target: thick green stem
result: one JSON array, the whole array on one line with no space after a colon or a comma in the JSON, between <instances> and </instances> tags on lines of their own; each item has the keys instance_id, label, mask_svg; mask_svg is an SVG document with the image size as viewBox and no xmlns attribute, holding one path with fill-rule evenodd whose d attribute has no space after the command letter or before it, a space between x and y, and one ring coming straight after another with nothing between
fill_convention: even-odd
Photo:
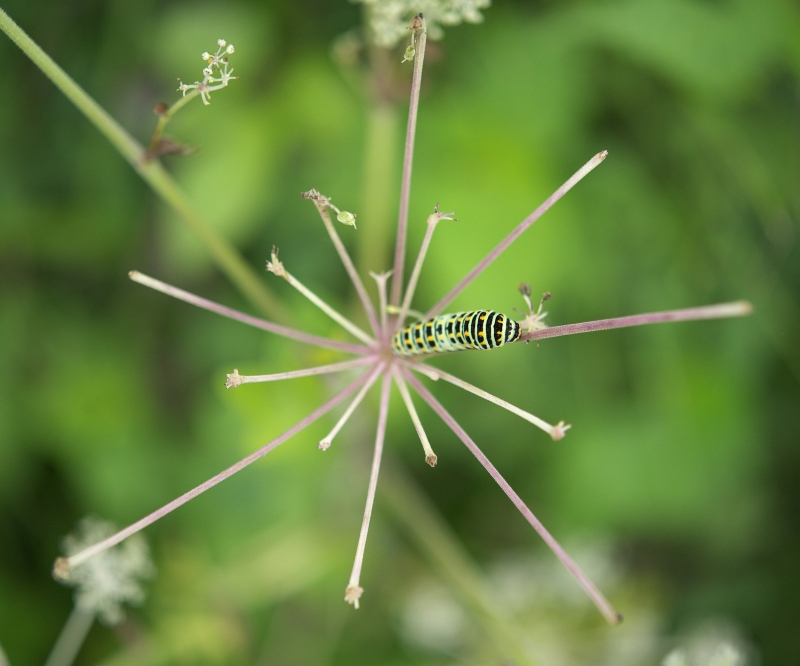
<instances>
[{"instance_id":1,"label":"thick green stem","mask_svg":"<svg viewBox=\"0 0 800 666\"><path fill-rule=\"evenodd\" d=\"M283 319L283 312L271 292L259 277L244 261L236 249L216 232L191 204L185 194L158 161L147 162L145 149L55 63L4 11L0 8L0 28L41 70L113 145L157 194L179 215L205 246L217 266L246 297L263 313L275 319Z\"/></svg>"},{"instance_id":2,"label":"thick green stem","mask_svg":"<svg viewBox=\"0 0 800 666\"><path fill-rule=\"evenodd\" d=\"M378 273L385 271L389 265L392 215L395 204L394 184L400 119L397 107L389 101L379 101L369 105L365 141L362 203L359 217L360 225L358 239L358 260L361 269Z\"/></svg>"}]
</instances>

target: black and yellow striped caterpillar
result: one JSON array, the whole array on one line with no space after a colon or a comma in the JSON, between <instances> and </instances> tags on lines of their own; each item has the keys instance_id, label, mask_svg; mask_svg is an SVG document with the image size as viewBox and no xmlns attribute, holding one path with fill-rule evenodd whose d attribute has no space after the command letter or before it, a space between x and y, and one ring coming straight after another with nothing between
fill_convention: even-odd
<instances>
[{"instance_id":1,"label":"black and yellow striped caterpillar","mask_svg":"<svg viewBox=\"0 0 800 666\"><path fill-rule=\"evenodd\" d=\"M392 339L392 351L399 356L407 356L465 350L489 350L517 340L520 336L520 325L505 315L489 310L474 311L442 315L428 320L411 324L399 330Z\"/></svg>"}]
</instances>

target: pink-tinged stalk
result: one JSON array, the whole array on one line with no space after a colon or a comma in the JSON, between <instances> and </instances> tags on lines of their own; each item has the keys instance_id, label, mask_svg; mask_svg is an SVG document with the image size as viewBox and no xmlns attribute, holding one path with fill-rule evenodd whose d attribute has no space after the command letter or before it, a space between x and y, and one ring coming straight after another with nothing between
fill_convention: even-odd
<instances>
[{"instance_id":1,"label":"pink-tinged stalk","mask_svg":"<svg viewBox=\"0 0 800 666\"><path fill-rule=\"evenodd\" d=\"M415 137L422 74L426 43L426 34L424 18L420 15L412 20L411 28L417 36L416 51L412 80L409 113L405 143L405 147L401 186L397 233L396 241L390 304L395 306L399 305L402 292L407 234L408 213Z\"/></svg>"},{"instance_id":2,"label":"pink-tinged stalk","mask_svg":"<svg viewBox=\"0 0 800 666\"><path fill-rule=\"evenodd\" d=\"M273 247L270 260L266 261L266 270L285 280L327 315L355 337L370 346L374 346L375 342L370 336L359 327L318 296L290 273L286 269L284 264L278 258L278 249Z\"/></svg>"},{"instance_id":3,"label":"pink-tinged stalk","mask_svg":"<svg viewBox=\"0 0 800 666\"><path fill-rule=\"evenodd\" d=\"M311 424L355 392L368 378L370 374L366 373L347 387L281 435L225 470L140 520L108 538L69 558L58 558L55 564L53 574L56 579L65 580L71 570L103 551L114 546L130 536L143 529L194 498L213 487L267 454Z\"/></svg>"},{"instance_id":4,"label":"pink-tinged stalk","mask_svg":"<svg viewBox=\"0 0 800 666\"><path fill-rule=\"evenodd\" d=\"M375 382L386 366L386 362L380 362L369 375L368 379L356 395L342 416L328 435L319 442L318 448L324 451L328 449L335 437L348 420Z\"/></svg>"},{"instance_id":5,"label":"pink-tinged stalk","mask_svg":"<svg viewBox=\"0 0 800 666\"><path fill-rule=\"evenodd\" d=\"M397 320L397 327L402 327L411 305L423 264L434 232L439 222L443 219L452 219L453 213L439 213L437 203L437 209L433 214L428 217L426 232L416 261L405 292L402 305Z\"/></svg>"},{"instance_id":6,"label":"pink-tinged stalk","mask_svg":"<svg viewBox=\"0 0 800 666\"><path fill-rule=\"evenodd\" d=\"M549 327L540 330L521 333L519 340L526 342L554 337L612 329L659 323L700 320L745 316L751 314L753 309L751 304L745 300L736 302L637 315L558 326Z\"/></svg>"},{"instance_id":7,"label":"pink-tinged stalk","mask_svg":"<svg viewBox=\"0 0 800 666\"><path fill-rule=\"evenodd\" d=\"M380 328L374 307L367 293L364 285L330 218L330 215L326 206L315 201L315 204L333 244L348 274L361 302L370 325L374 334L378 337L380 333Z\"/></svg>"},{"instance_id":8,"label":"pink-tinged stalk","mask_svg":"<svg viewBox=\"0 0 800 666\"><path fill-rule=\"evenodd\" d=\"M431 318L439 314L479 275L523 233L532 225L575 185L604 160L609 152L603 151L596 155L583 166L522 222L502 241L451 290L425 314L424 319Z\"/></svg>"},{"instance_id":9,"label":"pink-tinged stalk","mask_svg":"<svg viewBox=\"0 0 800 666\"><path fill-rule=\"evenodd\" d=\"M551 436L554 441L562 440L570 426L561 421L555 426L548 423L542 419L503 400L479 388L437 368L433 368L424 364L405 361L403 365L434 380L442 379L471 393L497 405L533 424Z\"/></svg>"},{"instance_id":10,"label":"pink-tinged stalk","mask_svg":"<svg viewBox=\"0 0 800 666\"><path fill-rule=\"evenodd\" d=\"M431 446L428 438L414 405L398 364L392 367L393 376L419 438L424 450L426 463L432 467L436 466L438 459Z\"/></svg>"},{"instance_id":11,"label":"pink-tinged stalk","mask_svg":"<svg viewBox=\"0 0 800 666\"><path fill-rule=\"evenodd\" d=\"M420 395L461 440L479 461L559 559L577 581L610 624L618 624L622 618L613 608L597 588L535 516L458 423L422 384L407 369L403 369L404 376Z\"/></svg>"},{"instance_id":12,"label":"pink-tinged stalk","mask_svg":"<svg viewBox=\"0 0 800 666\"><path fill-rule=\"evenodd\" d=\"M242 384L280 381L284 380L345 371L366 365L374 365L377 361L377 357L372 356L368 356L353 360L289 372L264 375L250 376L239 375L238 370L235 369L233 373L227 375L226 388L233 388Z\"/></svg>"},{"instance_id":13,"label":"pink-tinged stalk","mask_svg":"<svg viewBox=\"0 0 800 666\"><path fill-rule=\"evenodd\" d=\"M130 271L129 275L130 279L143 285L188 303L223 316L278 335L319 347L355 354L369 354L371 350L367 347L360 345L338 341L313 335L283 326L249 315L216 303L160 281L136 271Z\"/></svg>"},{"instance_id":14,"label":"pink-tinged stalk","mask_svg":"<svg viewBox=\"0 0 800 666\"><path fill-rule=\"evenodd\" d=\"M355 609L359 609L359 600L363 592L363 588L359 586L360 576L378 479L384 442L388 414L391 380L391 376L387 371L382 378L380 403L374 453L365 510L355 558L353 567L345 595L345 601L354 605Z\"/></svg>"}]
</instances>

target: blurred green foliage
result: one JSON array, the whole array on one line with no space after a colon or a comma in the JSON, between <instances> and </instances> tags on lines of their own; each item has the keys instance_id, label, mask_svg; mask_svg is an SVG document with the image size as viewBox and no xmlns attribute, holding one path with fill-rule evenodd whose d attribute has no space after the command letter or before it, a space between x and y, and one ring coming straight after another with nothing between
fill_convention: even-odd
<instances>
[{"instance_id":1,"label":"blurred green foliage","mask_svg":"<svg viewBox=\"0 0 800 666\"><path fill-rule=\"evenodd\" d=\"M785 0L641 0L519 2L490 7L484 24L453 28L427 55L409 220L412 259L435 201L461 221L441 223L421 279L417 307L428 307L593 153L608 148L609 158L537 224L452 305L456 309L521 307L517 283L552 292L549 322L555 324L746 298L756 306L753 318L598 333L445 358L439 365L547 419L574 424L559 444L510 415L446 385L435 392L527 502L627 617L621 628L608 628L498 488L428 409L420 408L440 463L428 469L410 423L393 397L386 492L380 490L362 581L366 591L358 613L341 601L361 520L376 410L363 410L324 455L315 448L336 417L325 418L254 466L146 530L159 570L146 604L115 630L93 628L78 664L507 664L492 625L500 616L542 664L653 664L675 646L727 636L756 663L795 663L800 653L800 436L800 190L800 22L796 3ZM1 38L0 123L0 641L14 666L42 663L71 606L70 592L49 579L61 538L87 512L126 525L206 479L291 426L330 395L337 382L309 379L223 390L225 372L272 373L330 360L327 356L149 292L126 278L135 268L232 307L249 308L212 265L208 255L100 135L5 37ZM396 210L397 200L370 202L364 165L371 104L331 55L331 44L361 22L360 7L338 0L200 2L8 0L3 8L84 88L144 143L155 124L154 105L177 99L174 80L200 78L200 54L222 36L237 47L232 61L240 79L203 106L194 102L171 121L167 133L201 149L188 158L164 158L199 210L260 271L273 243L292 272L328 300L351 310L353 295L314 209L297 194L315 186L346 210ZM264 274L299 327L334 336L337 330L284 284ZM397 66L397 133L388 139L399 157L410 68ZM496 616L464 592L489 590ZM370 220L358 215L359 230L341 232L350 248ZM360 246L361 264L389 248ZM426 532L402 509L414 501Z\"/></svg>"}]
</instances>

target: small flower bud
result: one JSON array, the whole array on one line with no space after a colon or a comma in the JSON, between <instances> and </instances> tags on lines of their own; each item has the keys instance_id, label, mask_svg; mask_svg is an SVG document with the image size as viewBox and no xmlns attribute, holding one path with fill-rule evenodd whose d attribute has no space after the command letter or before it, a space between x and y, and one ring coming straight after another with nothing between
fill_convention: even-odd
<instances>
[{"instance_id":1,"label":"small flower bud","mask_svg":"<svg viewBox=\"0 0 800 666\"><path fill-rule=\"evenodd\" d=\"M234 46L231 44L227 46L226 53L231 54L235 53L234 52Z\"/></svg>"},{"instance_id":2,"label":"small flower bud","mask_svg":"<svg viewBox=\"0 0 800 666\"><path fill-rule=\"evenodd\" d=\"M213 73L211 68L209 67L203 69L203 74L206 76L212 76Z\"/></svg>"},{"instance_id":3,"label":"small flower bud","mask_svg":"<svg viewBox=\"0 0 800 666\"><path fill-rule=\"evenodd\" d=\"M404 63L413 60L416 54L415 46L409 45L405 51L403 59L400 63Z\"/></svg>"},{"instance_id":4,"label":"small flower bud","mask_svg":"<svg viewBox=\"0 0 800 666\"><path fill-rule=\"evenodd\" d=\"M226 46L227 42L223 39L218 39L220 40L217 40L218 45L220 48L224 48Z\"/></svg>"},{"instance_id":5,"label":"small flower bud","mask_svg":"<svg viewBox=\"0 0 800 666\"><path fill-rule=\"evenodd\" d=\"M337 216L337 220L341 223L350 226L356 227L356 215L347 211L340 211Z\"/></svg>"},{"instance_id":6,"label":"small flower bud","mask_svg":"<svg viewBox=\"0 0 800 666\"><path fill-rule=\"evenodd\" d=\"M201 58L205 61L208 61L211 57L209 53L208 52L204 52L201 54Z\"/></svg>"}]
</instances>

